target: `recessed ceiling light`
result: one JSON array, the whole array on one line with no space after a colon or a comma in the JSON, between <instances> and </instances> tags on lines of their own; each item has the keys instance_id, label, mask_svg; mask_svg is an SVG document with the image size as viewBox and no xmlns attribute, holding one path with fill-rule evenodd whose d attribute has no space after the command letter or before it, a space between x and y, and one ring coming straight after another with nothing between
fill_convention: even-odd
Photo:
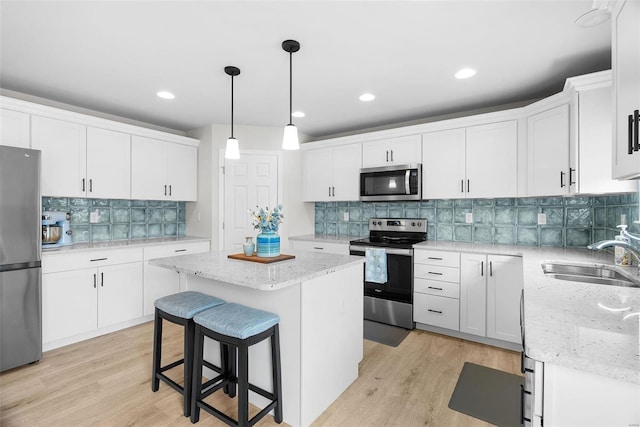
<instances>
[{"instance_id":1,"label":"recessed ceiling light","mask_svg":"<svg viewBox=\"0 0 640 427\"><path fill-rule=\"evenodd\" d=\"M359 99L360 101L367 102L371 101L375 99L375 95L374 95L370 93L365 93L361 95L360 94Z\"/></svg>"},{"instance_id":2,"label":"recessed ceiling light","mask_svg":"<svg viewBox=\"0 0 640 427\"><path fill-rule=\"evenodd\" d=\"M292 113L292 116L297 118L301 118L306 116L306 114L304 112L300 111L296 111Z\"/></svg>"},{"instance_id":3,"label":"recessed ceiling light","mask_svg":"<svg viewBox=\"0 0 640 427\"><path fill-rule=\"evenodd\" d=\"M464 68L455 73L455 78L460 79L464 79L469 78L475 75L476 74L476 70L469 68Z\"/></svg>"},{"instance_id":4,"label":"recessed ceiling light","mask_svg":"<svg viewBox=\"0 0 640 427\"><path fill-rule=\"evenodd\" d=\"M175 96L173 93L166 91L160 91L156 93L157 96L163 99L171 100L175 98Z\"/></svg>"}]
</instances>

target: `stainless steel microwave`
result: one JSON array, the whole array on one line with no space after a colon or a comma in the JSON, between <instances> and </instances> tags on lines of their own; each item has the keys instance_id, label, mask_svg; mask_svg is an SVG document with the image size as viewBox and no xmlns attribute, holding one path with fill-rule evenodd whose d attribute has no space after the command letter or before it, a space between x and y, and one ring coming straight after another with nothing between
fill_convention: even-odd
<instances>
[{"instance_id":1,"label":"stainless steel microwave","mask_svg":"<svg viewBox=\"0 0 640 427\"><path fill-rule=\"evenodd\" d=\"M422 175L422 164L406 164L404 165L399 165L369 168L362 168L360 171L360 201L389 201L420 200L422 195L421 193Z\"/></svg>"}]
</instances>

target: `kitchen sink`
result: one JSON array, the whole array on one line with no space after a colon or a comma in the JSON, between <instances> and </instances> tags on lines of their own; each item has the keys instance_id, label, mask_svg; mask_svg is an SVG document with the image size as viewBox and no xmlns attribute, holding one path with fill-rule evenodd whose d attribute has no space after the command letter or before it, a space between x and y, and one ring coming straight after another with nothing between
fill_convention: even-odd
<instances>
[{"instance_id":1,"label":"kitchen sink","mask_svg":"<svg viewBox=\"0 0 640 427\"><path fill-rule=\"evenodd\" d=\"M542 263L543 273L556 279L589 283L629 287L640 287L640 277L635 279L626 274L621 273L612 266L608 266L580 264L546 263Z\"/></svg>"}]
</instances>

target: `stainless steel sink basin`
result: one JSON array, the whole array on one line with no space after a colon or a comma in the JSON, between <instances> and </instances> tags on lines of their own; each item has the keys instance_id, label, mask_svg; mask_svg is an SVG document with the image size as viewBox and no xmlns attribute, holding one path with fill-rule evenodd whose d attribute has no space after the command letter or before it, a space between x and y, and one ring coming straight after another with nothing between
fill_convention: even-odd
<instances>
[{"instance_id":1,"label":"stainless steel sink basin","mask_svg":"<svg viewBox=\"0 0 640 427\"><path fill-rule=\"evenodd\" d=\"M607 285L631 287L640 287L640 277L635 279L618 271L613 267L606 266L569 264L557 263L542 263L543 273L556 279Z\"/></svg>"}]
</instances>

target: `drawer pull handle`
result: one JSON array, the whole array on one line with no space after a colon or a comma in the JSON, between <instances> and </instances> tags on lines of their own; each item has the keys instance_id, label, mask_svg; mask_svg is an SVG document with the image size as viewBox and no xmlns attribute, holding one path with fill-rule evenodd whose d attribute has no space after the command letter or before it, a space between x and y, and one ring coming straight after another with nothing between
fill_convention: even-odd
<instances>
[{"instance_id":1,"label":"drawer pull handle","mask_svg":"<svg viewBox=\"0 0 640 427\"><path fill-rule=\"evenodd\" d=\"M108 259L109 258L104 257L106 258L103 258L91 259L90 262L100 261L104 261Z\"/></svg>"},{"instance_id":2,"label":"drawer pull handle","mask_svg":"<svg viewBox=\"0 0 640 427\"><path fill-rule=\"evenodd\" d=\"M442 311L436 310L428 309L428 311L433 313L442 314Z\"/></svg>"},{"instance_id":3,"label":"drawer pull handle","mask_svg":"<svg viewBox=\"0 0 640 427\"><path fill-rule=\"evenodd\" d=\"M173 252L185 252L188 250L186 249L178 249Z\"/></svg>"},{"instance_id":4,"label":"drawer pull handle","mask_svg":"<svg viewBox=\"0 0 640 427\"><path fill-rule=\"evenodd\" d=\"M323 249L325 248L321 247L314 246L313 249L320 250L325 250Z\"/></svg>"},{"instance_id":5,"label":"drawer pull handle","mask_svg":"<svg viewBox=\"0 0 640 427\"><path fill-rule=\"evenodd\" d=\"M427 259L433 260L437 260L442 261L443 259L444 258L436 257L428 257Z\"/></svg>"},{"instance_id":6,"label":"drawer pull handle","mask_svg":"<svg viewBox=\"0 0 640 427\"><path fill-rule=\"evenodd\" d=\"M444 289L442 288L441 288L429 286L429 287L427 288L441 291Z\"/></svg>"},{"instance_id":7,"label":"drawer pull handle","mask_svg":"<svg viewBox=\"0 0 640 427\"><path fill-rule=\"evenodd\" d=\"M429 271L428 274L435 275L439 275L439 276L443 275L443 273L437 272L433 272Z\"/></svg>"},{"instance_id":8,"label":"drawer pull handle","mask_svg":"<svg viewBox=\"0 0 640 427\"><path fill-rule=\"evenodd\" d=\"M380 289L374 289L374 291L378 293L382 293L382 290Z\"/></svg>"}]
</instances>

